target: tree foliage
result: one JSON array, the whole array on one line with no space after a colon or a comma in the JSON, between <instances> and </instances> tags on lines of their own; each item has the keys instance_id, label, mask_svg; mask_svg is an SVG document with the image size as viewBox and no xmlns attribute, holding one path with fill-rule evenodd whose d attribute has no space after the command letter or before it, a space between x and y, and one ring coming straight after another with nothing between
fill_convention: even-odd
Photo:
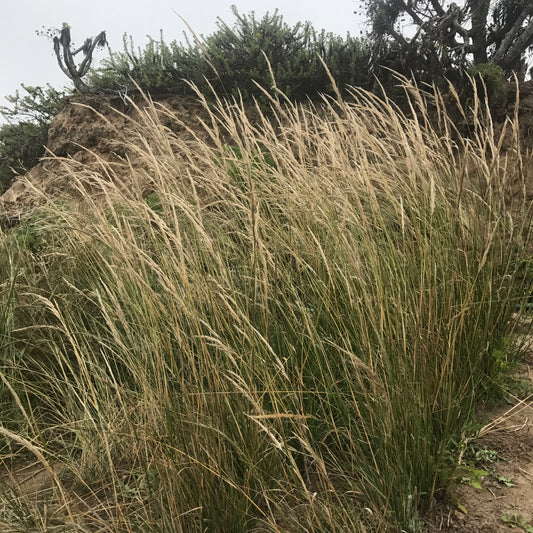
<instances>
[{"instance_id":1,"label":"tree foliage","mask_svg":"<svg viewBox=\"0 0 533 533\"><path fill-rule=\"evenodd\" d=\"M18 89L14 95L7 96L6 100L12 105L8 106L0 106L0 114L9 122L14 122L27 121L40 124L48 124L59 111L67 94L67 90L58 90L49 85L45 87L35 86L29 86L22 84L23 94Z\"/></svg>"},{"instance_id":2,"label":"tree foliage","mask_svg":"<svg viewBox=\"0 0 533 533\"><path fill-rule=\"evenodd\" d=\"M526 73L525 54L533 48L533 2L529 0L498 0L494 3L489 0L466 0L462 5L442 0L362 0L371 26L371 32L378 58L406 73L412 72L425 74L428 79L460 70L469 64L492 63L497 65L509 76L514 73L522 80Z\"/></svg>"},{"instance_id":3,"label":"tree foliage","mask_svg":"<svg viewBox=\"0 0 533 533\"><path fill-rule=\"evenodd\" d=\"M467 70L469 77L472 82L472 86L467 86L465 93L466 98L474 98L474 90L481 99L487 98L491 108L502 108L505 104L507 100L507 85L505 81L505 73L497 64L490 63L481 63L473 65Z\"/></svg>"},{"instance_id":4,"label":"tree foliage","mask_svg":"<svg viewBox=\"0 0 533 533\"><path fill-rule=\"evenodd\" d=\"M15 177L32 167L37 163L44 153L44 145L46 144L48 128L41 124L23 121L17 124L5 124L0 127L0 193L4 192L9 186Z\"/></svg>"}]
</instances>

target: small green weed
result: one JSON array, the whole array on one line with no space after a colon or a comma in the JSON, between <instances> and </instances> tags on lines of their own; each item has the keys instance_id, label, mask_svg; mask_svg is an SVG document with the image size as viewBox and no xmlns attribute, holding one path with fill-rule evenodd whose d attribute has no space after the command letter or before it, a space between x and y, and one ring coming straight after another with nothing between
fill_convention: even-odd
<instances>
[{"instance_id":1,"label":"small green weed","mask_svg":"<svg viewBox=\"0 0 533 533\"><path fill-rule=\"evenodd\" d=\"M512 528L519 528L523 529L526 533L533 533L533 526L529 523L519 514L514 514L504 515L501 517L502 521Z\"/></svg>"},{"instance_id":2,"label":"small green weed","mask_svg":"<svg viewBox=\"0 0 533 533\"><path fill-rule=\"evenodd\" d=\"M163 211L160 196L155 192L153 192L147 196L145 200L149 208L153 211L158 214L162 214Z\"/></svg>"},{"instance_id":3,"label":"small green weed","mask_svg":"<svg viewBox=\"0 0 533 533\"><path fill-rule=\"evenodd\" d=\"M470 466L463 466L458 469L457 475L460 476L460 482L478 490L483 490L482 483L483 478L489 475L488 471L482 469L478 469Z\"/></svg>"},{"instance_id":4,"label":"small green weed","mask_svg":"<svg viewBox=\"0 0 533 533\"><path fill-rule=\"evenodd\" d=\"M440 471L440 475L443 482L447 487L448 492L453 496L455 490L459 484L465 484L471 487L479 490L483 490L482 483L483 478L489 475L488 470L477 468L474 466L466 464L462 464L453 468L447 468Z\"/></svg>"},{"instance_id":5,"label":"small green weed","mask_svg":"<svg viewBox=\"0 0 533 533\"><path fill-rule=\"evenodd\" d=\"M504 476L495 473L491 475L501 484L507 487L513 487L517 485L512 481Z\"/></svg>"},{"instance_id":6,"label":"small green weed","mask_svg":"<svg viewBox=\"0 0 533 533\"><path fill-rule=\"evenodd\" d=\"M472 441L467 447L463 455L463 458L467 464L474 465L482 465L485 467L490 464L497 462L501 459L497 451L484 447L478 443Z\"/></svg>"}]
</instances>

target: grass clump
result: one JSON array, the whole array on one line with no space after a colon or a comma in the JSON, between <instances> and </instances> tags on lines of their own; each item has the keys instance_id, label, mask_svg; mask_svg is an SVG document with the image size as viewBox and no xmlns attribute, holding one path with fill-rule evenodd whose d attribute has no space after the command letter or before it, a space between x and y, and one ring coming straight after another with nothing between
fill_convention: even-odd
<instances>
[{"instance_id":1,"label":"grass clump","mask_svg":"<svg viewBox=\"0 0 533 533\"><path fill-rule=\"evenodd\" d=\"M502 369L498 354L510 333L520 270L513 268L527 255L528 227L514 227L504 198L511 168L493 143L491 128L480 124L474 140L450 134L453 125L442 111L440 132L429 126L426 96L412 89L413 116L404 115L388 101L355 89L349 102L325 100L321 106L301 106L270 96L272 112L251 123L240 103L220 101L210 109L209 141L184 142L161 124L165 108L140 110L128 150L142 165L131 169L133 189L126 194L109 167L103 175L65 160L64 169L85 203L75 211L59 210L41 224L40 247L26 254L24 240L3 236L3 271L18 258L19 274L2 287L7 342L2 369L13 405L20 405L19 425L2 433L18 450L7 464L17 506L26 503L35 522L45 520L43 509L58 506L54 519L79 531L417 531L444 468L450 468L450 450L472 425L476 403ZM17 456L25 451L37 457L51 479L45 505L32 505L16 473ZM430 102L443 106L438 94ZM144 200L147 182L152 193Z\"/></svg>"}]
</instances>

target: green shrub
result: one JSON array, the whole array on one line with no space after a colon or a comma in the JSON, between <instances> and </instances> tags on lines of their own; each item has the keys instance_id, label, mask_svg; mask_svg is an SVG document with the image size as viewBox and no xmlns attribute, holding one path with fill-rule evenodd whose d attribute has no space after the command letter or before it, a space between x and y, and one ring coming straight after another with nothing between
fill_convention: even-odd
<instances>
[{"instance_id":1,"label":"green shrub","mask_svg":"<svg viewBox=\"0 0 533 533\"><path fill-rule=\"evenodd\" d=\"M48 85L46 87L34 86L28 86L21 84L25 94L21 94L17 89L16 94L5 97L12 106L0 106L0 114L10 122L16 122L27 121L39 124L48 124L60 110L67 92L58 90Z\"/></svg>"},{"instance_id":2,"label":"green shrub","mask_svg":"<svg viewBox=\"0 0 533 533\"><path fill-rule=\"evenodd\" d=\"M39 159L44 153L44 145L46 144L48 128L46 125L41 125L29 122L21 122L17 124L9 124L3 125L0 129L0 193L6 190L17 175L22 173L29 169L37 163Z\"/></svg>"},{"instance_id":3,"label":"green shrub","mask_svg":"<svg viewBox=\"0 0 533 533\"><path fill-rule=\"evenodd\" d=\"M49 86L45 88L21 85L26 94L22 95L18 92L6 98L12 105L0 107L0 114L11 123L0 126L0 193L7 189L15 177L34 166L44 154L49 126L53 117L59 112L65 93L57 90Z\"/></svg>"},{"instance_id":4,"label":"green shrub","mask_svg":"<svg viewBox=\"0 0 533 533\"><path fill-rule=\"evenodd\" d=\"M218 95L235 96L240 93L245 99L261 96L262 92L256 84L268 89L272 86L272 74L276 80L276 84L289 98L298 99L332 92L331 82L318 56L324 59L336 81L342 86L347 84L368 87L370 83L369 67L370 49L364 41L350 37L342 38L323 31L316 32L310 23L298 23L292 27L286 24L276 10L273 14L267 13L261 20L257 20L253 12L249 15L242 15L233 7L236 22L232 27L219 19L217 31L205 39L202 43L185 40L185 44L172 41L168 46L161 35L159 40L150 39L145 49L135 51L132 40L124 36L124 52L112 54L108 60L104 60L102 67L90 75L90 83L97 89L125 89L133 86L132 80L145 90L174 93L191 93L191 82L205 92L211 92L212 87Z\"/></svg>"},{"instance_id":5,"label":"green shrub","mask_svg":"<svg viewBox=\"0 0 533 533\"><path fill-rule=\"evenodd\" d=\"M478 96L481 100L488 99L488 102L491 107L501 108L506 104L507 98L507 89L505 73L501 67L493 63L489 62L474 65L467 70L473 85L472 91L477 91Z\"/></svg>"}]
</instances>

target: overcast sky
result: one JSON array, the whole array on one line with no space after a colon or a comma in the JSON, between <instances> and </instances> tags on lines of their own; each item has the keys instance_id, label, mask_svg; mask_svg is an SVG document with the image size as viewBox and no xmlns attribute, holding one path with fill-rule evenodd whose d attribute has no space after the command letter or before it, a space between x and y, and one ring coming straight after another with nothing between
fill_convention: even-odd
<instances>
[{"instance_id":1,"label":"overcast sky","mask_svg":"<svg viewBox=\"0 0 533 533\"><path fill-rule=\"evenodd\" d=\"M163 0L0 0L0 34L2 38L0 49L0 105L5 104L4 96L14 94L21 84L43 86L49 83L57 88L70 85L70 80L60 71L52 50L52 43L45 37L36 35L36 31L45 28L61 28L62 22L69 22L73 43L81 45L86 38L94 36L106 29L109 45L113 51L122 51L122 37L125 32L132 35L136 45L143 47L147 41L147 34L157 39L162 28L165 41L181 40L186 27L177 15L181 15L198 34L209 35L215 31L217 17L231 24L235 20L229 7L235 3L240 13L246 14L254 11L258 20L268 11L272 13L277 7L286 22L292 25L299 21L309 20L316 29L322 29L345 36L348 31L355 36L361 31L360 20L353 13L357 6L355 0ZM95 52L95 59L106 57L108 52L103 50Z\"/></svg>"}]
</instances>

